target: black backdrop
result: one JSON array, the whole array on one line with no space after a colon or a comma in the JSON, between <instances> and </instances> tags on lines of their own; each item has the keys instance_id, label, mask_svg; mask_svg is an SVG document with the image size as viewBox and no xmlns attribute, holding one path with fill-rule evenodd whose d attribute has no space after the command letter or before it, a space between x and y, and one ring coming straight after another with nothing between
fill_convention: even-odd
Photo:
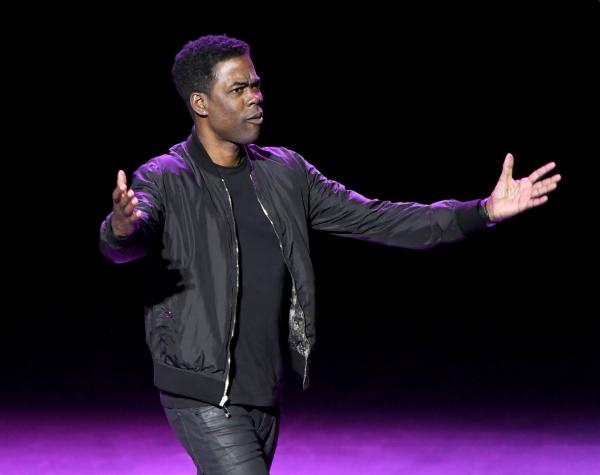
<instances>
[{"instance_id":1,"label":"black backdrop","mask_svg":"<svg viewBox=\"0 0 600 475\"><path fill-rule=\"evenodd\" d=\"M6 320L17 327L4 342L6 397L42 396L49 400L108 400L128 394L151 394L151 365L144 341L141 290L143 266L139 263L116 266L103 259L97 249L97 227L111 207L110 196L119 167L129 174L140 164L188 136L191 122L169 79L173 57L185 42L206 33L225 33L249 41L265 98L265 123L259 143L293 148L328 176L372 198L427 202L448 198L467 200L486 196L494 187L506 151L516 155L515 175L520 177L554 159L564 180L548 204L456 244L425 251L409 251L316 234L311 237L319 290L318 347L314 360L313 388L352 398L366 390L483 398L507 395L538 401L552 397L597 397L600 354L598 346L595 209L586 179L598 154L597 86L594 71L598 56L598 3L592 2L578 12L554 5L525 10L515 6L425 6L392 12L371 7L333 16L306 7L272 11L273 19L249 5L225 12L157 10L128 14L97 10L69 11L75 20L54 20L41 29L37 23L24 31L23 52L14 70L34 92L32 114L20 124L24 147L13 161L28 184L26 196L33 204L23 232L11 233L11 239L27 245L19 254L7 246L7 261L18 256Z\"/></svg>"}]
</instances>

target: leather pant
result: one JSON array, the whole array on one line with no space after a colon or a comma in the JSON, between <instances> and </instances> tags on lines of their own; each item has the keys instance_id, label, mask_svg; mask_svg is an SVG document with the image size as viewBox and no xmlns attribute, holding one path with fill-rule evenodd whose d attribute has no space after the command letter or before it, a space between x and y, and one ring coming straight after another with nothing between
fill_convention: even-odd
<instances>
[{"instance_id":1,"label":"leather pant","mask_svg":"<svg viewBox=\"0 0 600 475\"><path fill-rule=\"evenodd\" d=\"M239 405L228 405L232 417L226 417L222 408L210 404L188 408L171 408L163 407L169 423L176 433L178 439L192 458L196 466L198 475L268 475L275 454L279 430L280 406L262 407Z\"/></svg>"}]
</instances>

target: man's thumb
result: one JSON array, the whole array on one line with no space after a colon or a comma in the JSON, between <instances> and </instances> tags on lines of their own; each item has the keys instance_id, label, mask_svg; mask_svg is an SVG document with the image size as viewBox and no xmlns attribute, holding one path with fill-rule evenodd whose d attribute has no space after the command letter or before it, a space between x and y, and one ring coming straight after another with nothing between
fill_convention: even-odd
<instances>
[{"instance_id":1,"label":"man's thumb","mask_svg":"<svg viewBox=\"0 0 600 475\"><path fill-rule=\"evenodd\" d=\"M119 170L118 172L117 181L117 185L120 189L121 185L127 185L127 181L125 172L123 170Z\"/></svg>"},{"instance_id":2,"label":"man's thumb","mask_svg":"<svg viewBox=\"0 0 600 475\"><path fill-rule=\"evenodd\" d=\"M512 154L508 153L505 158L503 165L503 172L504 177L508 179L512 178L514 162L514 158Z\"/></svg>"}]
</instances>

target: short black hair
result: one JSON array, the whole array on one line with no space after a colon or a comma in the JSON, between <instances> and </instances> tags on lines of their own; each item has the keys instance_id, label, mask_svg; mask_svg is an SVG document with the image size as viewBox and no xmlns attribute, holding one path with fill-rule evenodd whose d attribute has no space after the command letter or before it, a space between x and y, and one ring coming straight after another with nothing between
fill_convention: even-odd
<instances>
[{"instance_id":1,"label":"short black hair","mask_svg":"<svg viewBox=\"0 0 600 475\"><path fill-rule=\"evenodd\" d=\"M178 93L184 101L189 110L189 96L194 92L210 93L214 77L213 68L219 62L231 58L250 54L250 48L248 44L241 40L223 35L206 35L189 42L177 53L172 70L172 78Z\"/></svg>"}]
</instances>

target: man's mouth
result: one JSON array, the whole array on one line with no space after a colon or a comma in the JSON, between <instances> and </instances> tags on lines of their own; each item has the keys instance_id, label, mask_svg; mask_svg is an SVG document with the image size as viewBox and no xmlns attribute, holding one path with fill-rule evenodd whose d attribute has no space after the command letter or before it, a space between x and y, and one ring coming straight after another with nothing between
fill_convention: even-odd
<instances>
[{"instance_id":1,"label":"man's mouth","mask_svg":"<svg viewBox=\"0 0 600 475\"><path fill-rule=\"evenodd\" d=\"M248 118L247 121L252 123L255 124L259 125L263 123L263 114L264 113L260 112Z\"/></svg>"}]
</instances>

